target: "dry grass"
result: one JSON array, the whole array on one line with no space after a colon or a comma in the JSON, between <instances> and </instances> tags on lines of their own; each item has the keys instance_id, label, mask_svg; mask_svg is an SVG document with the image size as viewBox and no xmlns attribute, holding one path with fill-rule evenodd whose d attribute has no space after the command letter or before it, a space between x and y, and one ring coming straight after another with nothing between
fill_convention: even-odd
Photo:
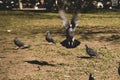
<instances>
[{"instance_id":1,"label":"dry grass","mask_svg":"<svg viewBox=\"0 0 120 80\"><path fill-rule=\"evenodd\" d=\"M0 42L1 46L0 51L0 80L8 80L12 79L17 80L88 80L88 77L89 73L93 73L95 77L96 80L119 80L120 78L117 71L118 66L117 62L120 61L120 17L119 12L104 13L90 14L80 14L79 26L77 27L76 36L75 34L76 39L80 41L82 43L77 47L72 49L68 49L64 47L60 44L65 38L64 33L64 29L57 13L45 13L35 12L5 11L0 11L0 36ZM101 53L105 55L101 58L95 58L91 59L81 58L80 57L84 56L88 56L85 51L85 44L89 45L93 48L101 52ZM31 47L28 49L24 49L14 50L15 46L13 43L13 38L16 36L21 40L26 43L31 44ZM52 35L56 41L57 43L56 45L52 44L53 45L49 45L45 40L45 32L48 30L52 31ZM8 29L12 30L13 31L9 33L5 30L10 30ZM71 17L71 15L70 14L66 15Z\"/></svg>"}]
</instances>

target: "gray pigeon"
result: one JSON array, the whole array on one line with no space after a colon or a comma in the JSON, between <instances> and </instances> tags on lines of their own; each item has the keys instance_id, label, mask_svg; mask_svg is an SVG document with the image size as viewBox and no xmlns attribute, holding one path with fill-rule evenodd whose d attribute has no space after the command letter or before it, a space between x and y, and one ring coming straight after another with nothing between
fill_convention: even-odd
<instances>
[{"instance_id":1,"label":"gray pigeon","mask_svg":"<svg viewBox=\"0 0 120 80\"><path fill-rule=\"evenodd\" d=\"M25 48L29 48L31 46L26 44L25 44L19 40L18 39L16 36L14 39L14 43L17 47L17 49L20 48L24 49Z\"/></svg>"},{"instance_id":2,"label":"gray pigeon","mask_svg":"<svg viewBox=\"0 0 120 80\"><path fill-rule=\"evenodd\" d=\"M66 38L68 42L68 44L72 46L74 43L74 39L75 41L74 37L74 33L77 26L78 17L78 13L76 12L74 13L72 19L71 18L71 22L70 24L66 16L65 17L65 13L64 10L60 10L59 12L60 14L61 20L62 18L63 25L65 28L66 34Z\"/></svg>"},{"instance_id":3,"label":"gray pigeon","mask_svg":"<svg viewBox=\"0 0 120 80\"><path fill-rule=\"evenodd\" d=\"M47 31L46 38L46 40L50 43L54 43L55 45L55 42L51 36L50 31Z\"/></svg>"},{"instance_id":4,"label":"gray pigeon","mask_svg":"<svg viewBox=\"0 0 120 80\"><path fill-rule=\"evenodd\" d=\"M87 54L91 57L95 56L99 56L101 54L91 48L89 47L87 46L89 45L85 45Z\"/></svg>"},{"instance_id":5,"label":"gray pigeon","mask_svg":"<svg viewBox=\"0 0 120 80\"><path fill-rule=\"evenodd\" d=\"M92 74L90 72L89 79L90 80L95 80Z\"/></svg>"}]
</instances>

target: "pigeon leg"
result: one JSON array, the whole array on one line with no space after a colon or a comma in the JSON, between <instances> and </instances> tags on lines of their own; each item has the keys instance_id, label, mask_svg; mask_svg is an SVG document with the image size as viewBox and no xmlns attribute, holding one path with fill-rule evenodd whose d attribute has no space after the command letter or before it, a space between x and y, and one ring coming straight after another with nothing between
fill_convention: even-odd
<instances>
[{"instance_id":1,"label":"pigeon leg","mask_svg":"<svg viewBox=\"0 0 120 80\"><path fill-rule=\"evenodd\" d=\"M74 42L72 40L72 46L74 46Z\"/></svg>"},{"instance_id":2,"label":"pigeon leg","mask_svg":"<svg viewBox=\"0 0 120 80\"><path fill-rule=\"evenodd\" d=\"M70 41L68 41L68 45L70 46Z\"/></svg>"}]
</instances>

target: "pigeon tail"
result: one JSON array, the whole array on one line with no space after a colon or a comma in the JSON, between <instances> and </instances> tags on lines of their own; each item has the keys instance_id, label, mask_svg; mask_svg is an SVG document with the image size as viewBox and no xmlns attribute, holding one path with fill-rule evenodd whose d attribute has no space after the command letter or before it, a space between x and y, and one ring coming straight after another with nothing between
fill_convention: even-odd
<instances>
[{"instance_id":1,"label":"pigeon tail","mask_svg":"<svg viewBox=\"0 0 120 80\"><path fill-rule=\"evenodd\" d=\"M22 47L22 49L29 48L30 48L30 45L26 44Z\"/></svg>"},{"instance_id":2,"label":"pigeon tail","mask_svg":"<svg viewBox=\"0 0 120 80\"><path fill-rule=\"evenodd\" d=\"M52 43L56 44L56 43L53 39Z\"/></svg>"}]
</instances>

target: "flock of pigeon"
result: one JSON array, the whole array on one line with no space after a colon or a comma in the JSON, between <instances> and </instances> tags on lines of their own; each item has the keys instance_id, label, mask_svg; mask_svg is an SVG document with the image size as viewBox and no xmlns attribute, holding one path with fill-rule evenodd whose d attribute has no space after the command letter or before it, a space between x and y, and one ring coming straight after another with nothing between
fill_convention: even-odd
<instances>
[{"instance_id":1,"label":"flock of pigeon","mask_svg":"<svg viewBox=\"0 0 120 80\"><path fill-rule=\"evenodd\" d=\"M65 26L66 40L69 46L71 46L71 47L75 45L75 42L74 33L77 26L78 16L78 12L76 12L74 13L70 23L69 22L66 16L65 17L65 13L64 10L60 10L59 13L63 23L64 28ZM98 52L89 47L88 47L87 43L85 46L86 48L86 52L90 57L91 58L95 56L98 56L102 54ZM22 48L20 49L28 48L31 46L26 44L25 44L19 40L18 39L16 36L14 39L14 44L18 47L16 49ZM47 31L47 33L45 37L45 38L48 43L52 43L56 44L50 33L50 31ZM94 80L94 78L92 74L90 72L89 79L90 80ZM120 62L119 65L118 72L120 76Z\"/></svg>"}]
</instances>

